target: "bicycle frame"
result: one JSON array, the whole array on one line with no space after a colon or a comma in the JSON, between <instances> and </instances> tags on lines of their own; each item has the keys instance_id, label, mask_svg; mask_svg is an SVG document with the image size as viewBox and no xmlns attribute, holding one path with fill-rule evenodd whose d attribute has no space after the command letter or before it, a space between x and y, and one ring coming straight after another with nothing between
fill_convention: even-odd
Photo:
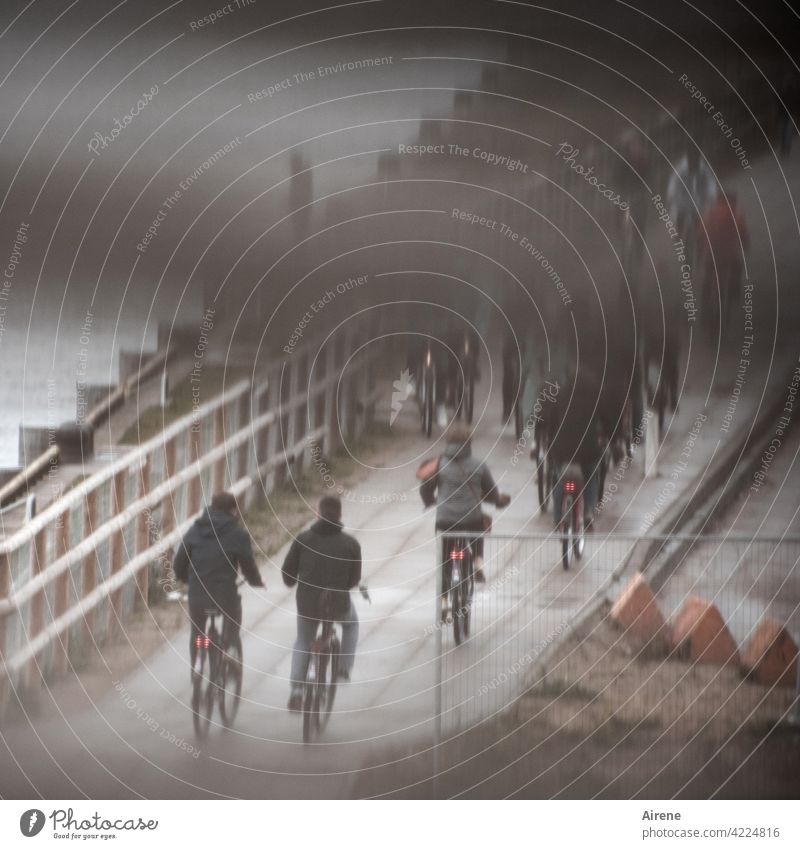
<instances>
[{"instance_id":1,"label":"bicycle frame","mask_svg":"<svg viewBox=\"0 0 800 849\"><path fill-rule=\"evenodd\" d=\"M575 475L569 474L565 471L563 479L562 506L561 518L557 529L561 536L562 544L562 562L564 569L568 569L573 552L577 559L581 559L584 548L584 509L583 480Z\"/></svg>"},{"instance_id":2,"label":"bicycle frame","mask_svg":"<svg viewBox=\"0 0 800 849\"><path fill-rule=\"evenodd\" d=\"M335 646L335 642L341 639L337 632L334 621L324 620L321 624L321 629L311 645L309 653L309 661L306 680L313 683L319 679L324 680L328 662L333 654L332 650Z\"/></svg>"},{"instance_id":3,"label":"bicycle frame","mask_svg":"<svg viewBox=\"0 0 800 849\"><path fill-rule=\"evenodd\" d=\"M311 644L303 689L303 743L311 743L325 728L330 717L336 693L339 657L341 649L340 636L326 609L317 634Z\"/></svg>"},{"instance_id":4,"label":"bicycle frame","mask_svg":"<svg viewBox=\"0 0 800 849\"><path fill-rule=\"evenodd\" d=\"M443 564L442 583L442 598L446 600L450 596L454 640L458 646L464 638L469 636L472 600L474 588L474 554L472 537L467 536L444 536L443 541L445 556Z\"/></svg>"},{"instance_id":5,"label":"bicycle frame","mask_svg":"<svg viewBox=\"0 0 800 849\"><path fill-rule=\"evenodd\" d=\"M564 491L562 499L562 505L561 528L566 531L570 524L576 533L579 529L579 520L583 512L583 506L584 496L579 482L571 478L567 478L564 482Z\"/></svg>"}]
</instances>

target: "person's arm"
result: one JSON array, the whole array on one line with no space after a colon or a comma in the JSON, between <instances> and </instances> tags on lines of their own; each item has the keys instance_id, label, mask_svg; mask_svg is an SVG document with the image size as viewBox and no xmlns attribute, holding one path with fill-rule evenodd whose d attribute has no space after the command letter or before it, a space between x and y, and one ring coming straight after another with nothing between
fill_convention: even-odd
<instances>
[{"instance_id":1,"label":"person's arm","mask_svg":"<svg viewBox=\"0 0 800 849\"><path fill-rule=\"evenodd\" d=\"M264 584L253 556L251 540L247 531L242 528L239 532L240 537L238 549L238 565L247 582L252 586L257 587L263 587Z\"/></svg>"},{"instance_id":2,"label":"person's arm","mask_svg":"<svg viewBox=\"0 0 800 849\"><path fill-rule=\"evenodd\" d=\"M360 543L353 538L353 552L351 556L349 580L349 584L348 589L352 589L358 586L361 580L362 570L362 556Z\"/></svg>"},{"instance_id":3,"label":"person's arm","mask_svg":"<svg viewBox=\"0 0 800 849\"><path fill-rule=\"evenodd\" d=\"M480 481L483 500L487 501L499 508L507 506L510 502L510 496L499 492L487 464L483 463L480 470Z\"/></svg>"},{"instance_id":4,"label":"person's arm","mask_svg":"<svg viewBox=\"0 0 800 849\"><path fill-rule=\"evenodd\" d=\"M487 465L483 462L480 469L480 483L483 500L496 504L500 494L498 491L492 475Z\"/></svg>"},{"instance_id":5,"label":"person's arm","mask_svg":"<svg viewBox=\"0 0 800 849\"><path fill-rule=\"evenodd\" d=\"M738 225L743 247L746 253L749 251L750 243L749 234L744 217L744 216L740 214L737 216L738 220Z\"/></svg>"},{"instance_id":6,"label":"person's arm","mask_svg":"<svg viewBox=\"0 0 800 849\"><path fill-rule=\"evenodd\" d=\"M185 536L179 544L173 562L173 572L177 581L181 583L187 583L190 563L190 556L187 547L187 539Z\"/></svg>"},{"instance_id":7,"label":"person's arm","mask_svg":"<svg viewBox=\"0 0 800 849\"><path fill-rule=\"evenodd\" d=\"M287 587L293 587L298 581L300 553L300 543L297 537L292 543L283 563L282 572L282 577L284 582Z\"/></svg>"},{"instance_id":8,"label":"person's arm","mask_svg":"<svg viewBox=\"0 0 800 849\"><path fill-rule=\"evenodd\" d=\"M438 470L424 480L420 487L420 495L425 506L429 507L436 503L437 498L438 478Z\"/></svg>"}]
</instances>

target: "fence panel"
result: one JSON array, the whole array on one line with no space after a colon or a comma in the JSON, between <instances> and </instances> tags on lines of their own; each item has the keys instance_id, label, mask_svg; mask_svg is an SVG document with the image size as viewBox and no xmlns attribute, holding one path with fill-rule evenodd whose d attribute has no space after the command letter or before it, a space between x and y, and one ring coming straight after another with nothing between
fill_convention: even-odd
<instances>
[{"instance_id":1,"label":"fence panel","mask_svg":"<svg viewBox=\"0 0 800 849\"><path fill-rule=\"evenodd\" d=\"M587 536L582 557L564 569L561 538L553 535L484 538L486 584L477 585L469 609L469 638L456 645L452 617L462 625L468 617L451 611L448 624L435 623L437 644L435 769L439 795L488 795L513 787L522 795L631 797L702 796L735 780L745 759L758 796L757 781L766 781L770 765L760 746L774 727L798 707L798 646L800 639L800 539L783 538ZM460 549L458 538L444 537L448 551Z\"/></svg>"}]
</instances>

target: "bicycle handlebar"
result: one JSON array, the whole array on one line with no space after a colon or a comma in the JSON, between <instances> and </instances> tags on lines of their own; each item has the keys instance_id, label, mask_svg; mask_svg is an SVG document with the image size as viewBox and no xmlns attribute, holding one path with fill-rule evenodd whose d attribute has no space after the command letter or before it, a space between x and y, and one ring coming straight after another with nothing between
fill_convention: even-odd
<instances>
[{"instance_id":1,"label":"bicycle handlebar","mask_svg":"<svg viewBox=\"0 0 800 849\"><path fill-rule=\"evenodd\" d=\"M175 589L166 592L166 597L169 602L188 602L188 586L187 588ZM236 585L237 590L242 586L247 583L244 577L240 576L236 581L235 587ZM266 589L266 585L262 583L261 587L253 587L256 588L262 588Z\"/></svg>"}]
</instances>

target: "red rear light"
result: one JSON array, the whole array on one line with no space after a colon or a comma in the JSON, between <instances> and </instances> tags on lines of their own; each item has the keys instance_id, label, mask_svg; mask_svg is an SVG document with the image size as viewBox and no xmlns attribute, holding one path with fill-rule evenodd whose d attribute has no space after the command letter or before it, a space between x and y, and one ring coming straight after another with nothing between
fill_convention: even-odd
<instances>
[{"instance_id":1,"label":"red rear light","mask_svg":"<svg viewBox=\"0 0 800 849\"><path fill-rule=\"evenodd\" d=\"M451 552L451 560L464 560L464 550L459 550L454 548Z\"/></svg>"},{"instance_id":2,"label":"red rear light","mask_svg":"<svg viewBox=\"0 0 800 849\"><path fill-rule=\"evenodd\" d=\"M576 486L575 482L570 480L565 482L565 491L570 493L575 492L576 488Z\"/></svg>"},{"instance_id":3,"label":"red rear light","mask_svg":"<svg viewBox=\"0 0 800 849\"><path fill-rule=\"evenodd\" d=\"M200 648L202 646L202 642L203 638L201 635L196 635L195 640L195 646L196 648Z\"/></svg>"},{"instance_id":4,"label":"red rear light","mask_svg":"<svg viewBox=\"0 0 800 849\"><path fill-rule=\"evenodd\" d=\"M205 648L209 648L210 644L210 638L207 636L205 636L204 639L204 646Z\"/></svg>"}]
</instances>

